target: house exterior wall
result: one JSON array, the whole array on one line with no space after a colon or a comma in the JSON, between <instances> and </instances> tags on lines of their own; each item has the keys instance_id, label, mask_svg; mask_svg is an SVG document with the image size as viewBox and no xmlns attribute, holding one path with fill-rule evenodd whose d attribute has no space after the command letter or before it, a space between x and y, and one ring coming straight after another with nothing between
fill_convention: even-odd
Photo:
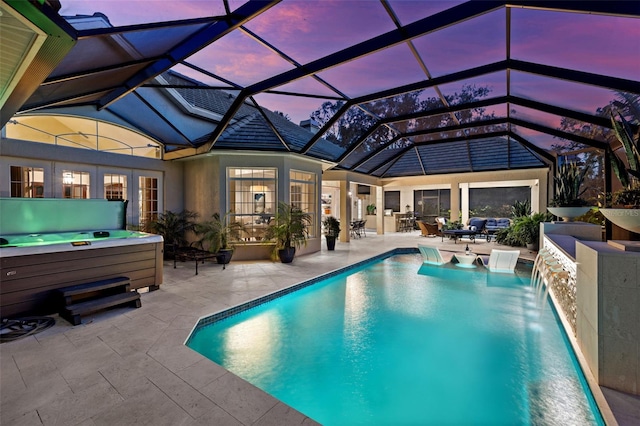
<instances>
[{"instance_id":1,"label":"house exterior wall","mask_svg":"<svg viewBox=\"0 0 640 426\"><path fill-rule=\"evenodd\" d=\"M21 140L2 138L0 142L0 197L10 197L10 166L35 167L44 169L45 186L44 197L51 198L62 198L61 172L68 169L88 172L90 176L89 198L103 198L104 173L122 174L127 176L127 197L129 201L127 209L127 224L138 224L138 177L143 176L158 178L162 191L159 197L159 210L181 211L184 207L183 192L183 163L97 151L58 146Z\"/></svg>"},{"instance_id":2,"label":"house exterior wall","mask_svg":"<svg viewBox=\"0 0 640 426\"><path fill-rule=\"evenodd\" d=\"M532 190L532 208L533 212L546 211L547 199L549 192L549 171L547 168L529 169L486 172L462 173L439 175L405 177L380 179L384 190L400 190L400 206L408 205L415 211L413 194L414 190L435 189L451 189L451 217L457 220L459 213L458 205L461 205L464 213L465 201L464 194L466 189L473 188L516 186L529 186ZM459 188L463 188L463 198L461 201ZM463 217L463 222L469 218Z\"/></svg>"},{"instance_id":3,"label":"house exterior wall","mask_svg":"<svg viewBox=\"0 0 640 426\"><path fill-rule=\"evenodd\" d=\"M184 165L184 192L185 208L198 213L201 220L205 220L215 213L223 214L229 202L227 179L227 168L231 167L264 168L277 168L277 200L289 202L290 198L290 190L289 173L292 169L316 174L317 178L316 199L316 223L314 233L315 237L309 239L306 246L297 251L297 255L319 251L321 247L320 220L320 196L321 190L322 168L319 162L295 155L264 152L241 153L236 151L225 152L221 151L178 161ZM233 259L251 259L268 257L269 251L257 247L265 244L247 243L237 247Z\"/></svg>"}]
</instances>

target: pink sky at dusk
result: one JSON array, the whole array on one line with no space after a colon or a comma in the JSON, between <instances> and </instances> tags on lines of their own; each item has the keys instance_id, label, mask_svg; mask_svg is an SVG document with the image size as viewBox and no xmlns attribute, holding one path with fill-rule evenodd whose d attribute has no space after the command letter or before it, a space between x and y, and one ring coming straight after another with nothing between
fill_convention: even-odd
<instances>
[{"instance_id":1,"label":"pink sky at dusk","mask_svg":"<svg viewBox=\"0 0 640 426\"><path fill-rule=\"evenodd\" d=\"M513 8L511 14L511 58L636 80L640 73L640 25L636 19ZM246 27L300 63L304 64L393 29L393 22L378 0L324 0L318 1L285 0L248 23ZM413 42L432 75L437 76L502 60L506 58L506 10L502 8L484 15L418 38ZM351 97L423 80L425 76L405 43L404 43L363 58L359 58L319 73L328 82ZM292 69L292 65L266 47L240 31L236 31L186 60L240 85L249 85ZM104 13L114 26L219 15L224 13L223 2L216 0L165 1L151 0L98 2L87 0L62 0L61 15ZM613 98L613 93L601 90L579 90L583 86L521 73L511 73L519 75L511 81L511 93L534 97L538 95L540 100L562 106L566 105L590 113ZM255 97L262 106L287 113L295 123L307 119L312 111L321 105L324 100L288 96L260 95ZM431 2L392 0L390 4L403 25L461 3L457 1L435 1ZM281 90L302 88L305 93L338 96L308 77L274 89ZM188 75L195 79L213 83L211 78L189 71ZM507 84L498 82L492 76L492 83L502 95ZM231 1L231 9L239 7L243 1ZM472 79L475 85L482 85L482 76ZM460 88L465 82L461 81L452 85Z\"/></svg>"}]
</instances>

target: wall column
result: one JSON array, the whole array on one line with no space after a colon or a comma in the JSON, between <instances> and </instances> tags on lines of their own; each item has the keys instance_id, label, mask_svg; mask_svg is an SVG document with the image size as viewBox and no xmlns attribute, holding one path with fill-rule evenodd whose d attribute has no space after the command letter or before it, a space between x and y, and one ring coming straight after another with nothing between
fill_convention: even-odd
<instances>
[{"instance_id":1,"label":"wall column","mask_svg":"<svg viewBox=\"0 0 640 426\"><path fill-rule=\"evenodd\" d=\"M384 229L384 200L383 187L379 186L375 186L376 194L376 205L379 206L376 211L376 230L378 235L383 235L385 230Z\"/></svg>"},{"instance_id":2,"label":"wall column","mask_svg":"<svg viewBox=\"0 0 640 426\"><path fill-rule=\"evenodd\" d=\"M539 182L537 179L534 184L531 187L531 209L532 213L535 213L540 212L540 189ZM546 211L546 207L545 205L545 209Z\"/></svg>"},{"instance_id":3,"label":"wall column","mask_svg":"<svg viewBox=\"0 0 640 426\"><path fill-rule=\"evenodd\" d=\"M461 211L462 213L461 218L461 222L464 226L466 224L469 218L469 206L470 208L469 199L469 182L459 183L459 188L461 189L460 193L461 199Z\"/></svg>"},{"instance_id":4,"label":"wall column","mask_svg":"<svg viewBox=\"0 0 640 426\"><path fill-rule=\"evenodd\" d=\"M352 197L350 194L350 180L340 180L340 207L341 229L339 239L340 242L350 242L350 226L352 219L351 210Z\"/></svg>"}]
</instances>

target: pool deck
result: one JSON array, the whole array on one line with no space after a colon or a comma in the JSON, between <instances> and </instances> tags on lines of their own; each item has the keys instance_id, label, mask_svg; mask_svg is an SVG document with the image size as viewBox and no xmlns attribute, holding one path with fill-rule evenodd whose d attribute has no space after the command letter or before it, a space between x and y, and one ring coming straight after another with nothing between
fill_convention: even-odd
<instances>
[{"instance_id":1,"label":"pool deck","mask_svg":"<svg viewBox=\"0 0 640 426\"><path fill-rule=\"evenodd\" d=\"M194 275L193 262L179 263L174 271L172 262L165 262L164 282L158 291L142 294L142 307L138 309L123 308L85 317L82 325L74 327L56 315L56 326L38 334L0 345L0 424L5 425L158 425L309 425L317 423L183 345L195 323L200 318L398 247L417 247L418 243L432 244L449 251L464 251L464 243L422 237L415 231L411 233L393 233L382 236L368 232L366 237L346 243L337 242L335 251L328 252L324 243L321 252L298 257L289 265L267 261L253 262L232 261L223 272L221 265L207 263L199 268L199 276ZM620 425L640 424L640 397L602 389ZM506 248L495 243L479 240L468 246L477 254L488 254L492 248ZM532 260L536 254L522 248L521 257Z\"/></svg>"}]
</instances>

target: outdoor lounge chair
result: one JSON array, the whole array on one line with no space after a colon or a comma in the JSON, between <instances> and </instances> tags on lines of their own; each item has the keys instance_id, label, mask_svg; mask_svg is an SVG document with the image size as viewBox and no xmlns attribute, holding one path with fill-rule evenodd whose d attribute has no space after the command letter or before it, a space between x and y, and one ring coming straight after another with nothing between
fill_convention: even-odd
<instances>
[{"instance_id":1,"label":"outdoor lounge chair","mask_svg":"<svg viewBox=\"0 0 640 426\"><path fill-rule=\"evenodd\" d=\"M446 252L444 256L437 247L427 246L418 244L418 247L423 258L423 263L435 265L443 265L450 262L455 254Z\"/></svg>"},{"instance_id":2,"label":"outdoor lounge chair","mask_svg":"<svg viewBox=\"0 0 640 426\"><path fill-rule=\"evenodd\" d=\"M519 250L504 250L492 249L490 256L479 256L483 264L490 272L510 273L514 273L514 271L520 252Z\"/></svg>"},{"instance_id":3,"label":"outdoor lounge chair","mask_svg":"<svg viewBox=\"0 0 640 426\"><path fill-rule=\"evenodd\" d=\"M425 237L432 236L440 235L440 232L438 228L437 224L431 224L421 221L417 221L417 223L421 231L421 236Z\"/></svg>"}]
</instances>

